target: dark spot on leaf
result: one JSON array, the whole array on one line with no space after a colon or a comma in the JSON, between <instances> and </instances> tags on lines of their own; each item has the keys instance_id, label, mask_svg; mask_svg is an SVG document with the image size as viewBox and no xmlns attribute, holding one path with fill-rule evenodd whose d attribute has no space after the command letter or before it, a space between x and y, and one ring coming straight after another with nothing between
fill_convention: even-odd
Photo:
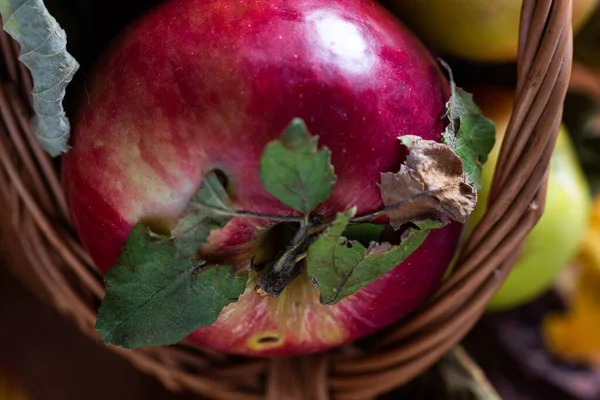
<instances>
[{"instance_id":1,"label":"dark spot on leaf","mask_svg":"<svg viewBox=\"0 0 600 400\"><path fill-rule=\"evenodd\" d=\"M347 239L348 238L342 237L343 241L341 244L343 246L350 249L354 247L353 246L352 242Z\"/></svg>"},{"instance_id":2,"label":"dark spot on leaf","mask_svg":"<svg viewBox=\"0 0 600 400\"><path fill-rule=\"evenodd\" d=\"M202 266L206 264L203 262L201 263L196 264L198 265L194 265L193 269L190 274L190 281L195 282L197 279L199 272L200 274L201 268Z\"/></svg>"}]
</instances>

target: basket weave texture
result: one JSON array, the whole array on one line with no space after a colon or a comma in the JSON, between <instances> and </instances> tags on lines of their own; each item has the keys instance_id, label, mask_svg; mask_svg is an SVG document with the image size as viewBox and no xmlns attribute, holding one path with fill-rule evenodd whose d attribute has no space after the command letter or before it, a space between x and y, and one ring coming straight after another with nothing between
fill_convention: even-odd
<instances>
[{"instance_id":1,"label":"basket weave texture","mask_svg":"<svg viewBox=\"0 0 600 400\"><path fill-rule=\"evenodd\" d=\"M407 382L436 362L471 329L484 311L485 305L505 279L517 257L524 238L541 216L544 205L549 161L557 136L572 65L571 0L524 0L522 8L515 105L497 165L488 211L461 251L458 263L453 273L418 311L389 330L363 342L322 354L290 358L256 359L227 356L184 343L174 346L129 351L110 346L111 350L126 358L141 370L156 377L171 390L189 390L209 398L233 400L284 399L324 399L358 400L371 399ZM59 181L58 164L43 152L30 129L30 105L31 77L18 59L18 46L3 31L0 35L1 58L0 70L0 245L11 268L31 289L77 324L81 331L95 340L99 340L94 329L97 307L105 293L101 278L76 236L68 220L66 205Z\"/></svg>"}]
</instances>

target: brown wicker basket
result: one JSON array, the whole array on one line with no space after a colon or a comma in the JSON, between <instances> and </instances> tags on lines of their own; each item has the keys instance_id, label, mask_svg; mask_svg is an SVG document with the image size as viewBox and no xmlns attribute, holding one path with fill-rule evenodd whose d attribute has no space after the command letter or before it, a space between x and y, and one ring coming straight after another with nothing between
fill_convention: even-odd
<instances>
[{"instance_id":1,"label":"brown wicker basket","mask_svg":"<svg viewBox=\"0 0 600 400\"><path fill-rule=\"evenodd\" d=\"M572 64L571 0L525 0L522 10L515 107L502 148L490 199L489 210L462 250L455 270L428 302L412 315L384 333L363 342L323 354L291 358L257 359L227 356L182 343L176 346L129 351L114 347L108 347L128 359L141 370L155 376L170 390L189 390L210 398L233 400L274 399L371 399L405 383L433 364L471 329L483 312L486 303L505 279L517 257L524 238L538 220L543 210L548 166L557 135ZM92 262L79 243L69 222L56 166L40 147L30 129L30 77L17 58L17 45L2 32L0 40L2 54L0 96L0 243L14 272L34 291L75 322L86 335L98 340L94 327L97 307L104 294L102 281Z\"/></svg>"}]
</instances>

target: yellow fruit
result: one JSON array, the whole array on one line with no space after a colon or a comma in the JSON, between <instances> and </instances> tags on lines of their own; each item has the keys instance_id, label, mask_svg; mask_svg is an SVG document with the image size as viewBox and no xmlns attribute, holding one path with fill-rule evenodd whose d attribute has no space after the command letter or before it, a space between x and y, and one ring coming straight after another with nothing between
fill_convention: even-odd
<instances>
[{"instance_id":1,"label":"yellow fruit","mask_svg":"<svg viewBox=\"0 0 600 400\"><path fill-rule=\"evenodd\" d=\"M455 56L476 61L491 62L505 62L514 61L517 57L519 26L522 0L389 0L389 7L425 42L440 51ZM595 8L598 0L573 0L573 13L572 17L574 30L580 29Z\"/></svg>"},{"instance_id":2,"label":"yellow fruit","mask_svg":"<svg viewBox=\"0 0 600 400\"><path fill-rule=\"evenodd\" d=\"M562 125L551 161L545 211L540 221L527 237L520 258L507 280L489 304L489 309L502 309L514 307L532 300L551 287L554 280L559 273L575 255L587 226L591 203L591 194L567 131ZM497 136L497 143L483 168L481 189L477 206L469 221L468 230L470 232L485 210L500 146L512 109L512 93L495 89L487 89L479 97L475 94L475 99L482 108L484 114L496 122Z\"/></svg>"},{"instance_id":3,"label":"yellow fruit","mask_svg":"<svg viewBox=\"0 0 600 400\"><path fill-rule=\"evenodd\" d=\"M600 366L600 337L598 333L600 326L600 194L595 200L589 227L583 240L577 259L577 276L576 285L569 297L570 303L567 312L553 312L546 316L543 325L543 333L548 347L553 354L563 360Z\"/></svg>"}]
</instances>

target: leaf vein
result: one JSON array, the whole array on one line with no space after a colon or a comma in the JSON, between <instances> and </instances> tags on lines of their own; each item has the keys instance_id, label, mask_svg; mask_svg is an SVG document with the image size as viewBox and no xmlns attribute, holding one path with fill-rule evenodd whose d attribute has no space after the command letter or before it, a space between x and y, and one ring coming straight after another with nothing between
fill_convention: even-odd
<instances>
[{"instance_id":1,"label":"leaf vein","mask_svg":"<svg viewBox=\"0 0 600 400\"><path fill-rule=\"evenodd\" d=\"M144 307L167 288L175 282L178 279L187 273L188 273L198 267L196 266L192 266L176 276L171 282L169 282L161 287L151 295L148 299L144 301L132 311L111 330L105 335L107 337L112 336L113 333L132 318L133 318L134 314Z\"/></svg>"}]
</instances>

